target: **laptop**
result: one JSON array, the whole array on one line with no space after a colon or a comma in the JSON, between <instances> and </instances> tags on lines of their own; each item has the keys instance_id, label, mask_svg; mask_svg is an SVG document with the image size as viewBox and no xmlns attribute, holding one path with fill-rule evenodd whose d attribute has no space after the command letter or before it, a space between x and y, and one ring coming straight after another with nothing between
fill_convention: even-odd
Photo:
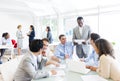
<instances>
[{"instance_id":1,"label":"laptop","mask_svg":"<svg viewBox=\"0 0 120 81\"><path fill-rule=\"evenodd\" d=\"M68 66L68 70L74 72L80 73L82 74L86 74L91 71L89 70L91 69L87 69L86 66L85 62L78 61L70 60L69 59Z\"/></svg>"}]
</instances>

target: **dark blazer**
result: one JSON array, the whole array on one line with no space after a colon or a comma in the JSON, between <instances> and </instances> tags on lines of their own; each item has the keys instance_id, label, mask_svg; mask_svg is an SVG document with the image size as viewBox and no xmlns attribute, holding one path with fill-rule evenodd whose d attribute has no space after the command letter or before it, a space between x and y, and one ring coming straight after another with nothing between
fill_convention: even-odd
<instances>
[{"instance_id":1,"label":"dark blazer","mask_svg":"<svg viewBox=\"0 0 120 81\"><path fill-rule=\"evenodd\" d=\"M30 42L34 39L35 35L35 31L34 30L32 31L31 32L29 36L28 34L29 38L29 42Z\"/></svg>"},{"instance_id":2,"label":"dark blazer","mask_svg":"<svg viewBox=\"0 0 120 81\"><path fill-rule=\"evenodd\" d=\"M47 38L49 41L49 43L52 43L53 41L52 35L50 31L47 33Z\"/></svg>"}]
</instances>

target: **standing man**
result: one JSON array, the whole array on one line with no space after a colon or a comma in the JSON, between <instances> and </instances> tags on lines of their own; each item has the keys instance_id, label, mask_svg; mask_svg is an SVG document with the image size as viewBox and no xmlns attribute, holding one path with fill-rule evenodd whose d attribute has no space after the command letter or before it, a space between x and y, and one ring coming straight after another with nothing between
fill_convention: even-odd
<instances>
[{"instance_id":1,"label":"standing man","mask_svg":"<svg viewBox=\"0 0 120 81\"><path fill-rule=\"evenodd\" d=\"M88 53L89 49L88 41L90 37L91 30L89 26L84 24L84 22L83 17L78 17L77 20L78 26L73 29L73 39L74 43L76 46L76 50L77 56L80 58L84 58L82 57L86 58ZM81 41L82 39L82 43L78 43L74 41L77 40Z\"/></svg>"}]
</instances>

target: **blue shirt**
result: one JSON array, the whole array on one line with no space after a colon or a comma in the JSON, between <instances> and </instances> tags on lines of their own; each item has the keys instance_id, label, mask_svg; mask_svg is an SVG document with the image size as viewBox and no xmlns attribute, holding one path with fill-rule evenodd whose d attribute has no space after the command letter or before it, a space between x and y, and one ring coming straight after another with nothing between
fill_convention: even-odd
<instances>
[{"instance_id":1,"label":"blue shirt","mask_svg":"<svg viewBox=\"0 0 120 81\"><path fill-rule=\"evenodd\" d=\"M93 66L98 66L98 53L97 55L93 48L92 47L92 51L90 54L89 53L87 58L85 58L86 65Z\"/></svg>"},{"instance_id":2,"label":"blue shirt","mask_svg":"<svg viewBox=\"0 0 120 81\"><path fill-rule=\"evenodd\" d=\"M66 42L64 45L60 43L61 44L57 45L54 53L55 56L61 59L64 59L66 54L69 54L70 59L71 58L73 54L73 43L71 42Z\"/></svg>"}]
</instances>

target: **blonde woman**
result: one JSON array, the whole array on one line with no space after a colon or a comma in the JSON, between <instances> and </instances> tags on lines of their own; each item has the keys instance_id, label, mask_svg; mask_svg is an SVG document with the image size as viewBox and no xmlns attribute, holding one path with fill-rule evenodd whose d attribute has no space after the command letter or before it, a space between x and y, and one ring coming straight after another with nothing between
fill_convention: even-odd
<instances>
[{"instance_id":1,"label":"blonde woman","mask_svg":"<svg viewBox=\"0 0 120 81\"><path fill-rule=\"evenodd\" d=\"M23 46L23 38L24 38L21 30L22 26L20 25L18 25L17 29L18 29L16 33L17 41L18 54L19 56L21 53L21 49Z\"/></svg>"}]
</instances>

